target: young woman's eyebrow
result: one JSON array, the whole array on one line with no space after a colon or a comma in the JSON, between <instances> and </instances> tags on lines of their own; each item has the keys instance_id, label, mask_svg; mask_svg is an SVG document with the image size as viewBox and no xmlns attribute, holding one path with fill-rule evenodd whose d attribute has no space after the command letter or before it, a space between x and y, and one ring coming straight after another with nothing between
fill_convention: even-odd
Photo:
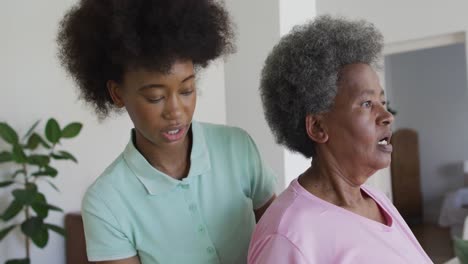
<instances>
[{"instance_id":1,"label":"young woman's eyebrow","mask_svg":"<svg viewBox=\"0 0 468 264\"><path fill-rule=\"evenodd\" d=\"M138 89L139 91L152 88L164 88L165 86L164 84L160 84L154 83L156 84L148 84L144 85ZM195 75L193 74L183 79L181 83L183 83L187 81L195 78Z\"/></svg>"}]
</instances>

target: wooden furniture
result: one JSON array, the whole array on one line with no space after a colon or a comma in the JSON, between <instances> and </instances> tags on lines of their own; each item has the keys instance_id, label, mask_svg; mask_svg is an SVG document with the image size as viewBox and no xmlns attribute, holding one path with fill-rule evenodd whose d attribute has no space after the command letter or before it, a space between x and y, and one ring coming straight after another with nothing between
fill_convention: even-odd
<instances>
[{"instance_id":1,"label":"wooden furniture","mask_svg":"<svg viewBox=\"0 0 468 264\"><path fill-rule=\"evenodd\" d=\"M423 209L422 196L420 182L420 171L419 150L418 137L417 132L409 129L399 129L393 133L391 140L393 147L391 167L391 171L393 199L394 204L409 226L421 245L433 262L437 264L442 263L454 257L449 228L444 228L435 224L427 223L423 223ZM454 262L449 262L456 264L455 259Z\"/></svg>"},{"instance_id":2,"label":"wooden furniture","mask_svg":"<svg viewBox=\"0 0 468 264\"><path fill-rule=\"evenodd\" d=\"M65 216L66 247L66 264L89 264L92 263L87 261L86 248L83 223L81 215L77 213L70 213Z\"/></svg>"},{"instance_id":3,"label":"wooden furniture","mask_svg":"<svg viewBox=\"0 0 468 264\"><path fill-rule=\"evenodd\" d=\"M392 188L394 205L409 225L422 223L422 196L420 184L420 170L418 136L414 130L406 129L400 129L393 133L391 140L393 147L391 167Z\"/></svg>"},{"instance_id":4,"label":"wooden furniture","mask_svg":"<svg viewBox=\"0 0 468 264\"><path fill-rule=\"evenodd\" d=\"M410 228L424 250L432 261L436 264L446 263L445 262L455 257L453 246L453 242L450 234L450 229L447 227L440 227L439 225L431 223L422 223L424 224L414 225Z\"/></svg>"},{"instance_id":5,"label":"wooden furniture","mask_svg":"<svg viewBox=\"0 0 468 264\"><path fill-rule=\"evenodd\" d=\"M468 240L468 217L466 217L464 222L463 233L462 239L467 240ZM461 264L458 258L456 257L453 258L443 264Z\"/></svg>"}]
</instances>

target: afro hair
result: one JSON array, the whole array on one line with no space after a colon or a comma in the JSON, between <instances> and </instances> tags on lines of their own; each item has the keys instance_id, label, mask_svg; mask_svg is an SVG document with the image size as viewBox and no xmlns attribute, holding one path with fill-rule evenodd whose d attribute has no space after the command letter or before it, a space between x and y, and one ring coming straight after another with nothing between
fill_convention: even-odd
<instances>
[{"instance_id":1,"label":"afro hair","mask_svg":"<svg viewBox=\"0 0 468 264\"><path fill-rule=\"evenodd\" d=\"M211 60L234 51L232 26L229 16L222 3L212 0L172 0L168 1L142 0L82 0L67 12L61 22L57 39L59 48L58 55L61 63L76 82L81 93L83 99L92 105L98 115L103 118L109 115L109 111L113 109L113 103L106 87L107 80L122 81L122 77L125 72L132 69L141 68L167 73L174 62L180 59L192 61L195 67L206 67Z\"/></svg>"}]
</instances>

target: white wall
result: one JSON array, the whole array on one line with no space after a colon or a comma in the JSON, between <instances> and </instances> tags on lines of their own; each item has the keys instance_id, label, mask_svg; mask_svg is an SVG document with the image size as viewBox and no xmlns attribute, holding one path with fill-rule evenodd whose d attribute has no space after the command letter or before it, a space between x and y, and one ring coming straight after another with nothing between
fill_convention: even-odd
<instances>
[{"instance_id":1,"label":"white wall","mask_svg":"<svg viewBox=\"0 0 468 264\"><path fill-rule=\"evenodd\" d=\"M252 136L256 142L264 159L272 168L278 176L278 191L283 190L290 181L301 173L310 165L310 161L297 154L293 154L276 144L271 132L265 121L258 90L260 81L260 73L267 55L279 40L281 36L287 33L294 25L303 23L315 16L315 1L307 0L297 0L293 1L281 0L241 1L227 0L227 7L237 25L237 44L238 50L236 54L228 59L225 66L225 76L227 107L227 123L245 128ZM262 18L258 18L261 12Z\"/></svg>"},{"instance_id":2,"label":"white wall","mask_svg":"<svg viewBox=\"0 0 468 264\"><path fill-rule=\"evenodd\" d=\"M0 8L0 30L2 34L0 42L0 76L2 81L0 89L0 121L8 123L24 133L34 121L40 119L44 122L50 117L55 117L62 124L73 121L78 121L84 124L82 132L77 138L63 143L63 148L74 154L79 161L78 165L68 162L56 163L60 174L54 181L61 191L59 194L47 185L40 186L50 202L62 208L67 212L79 211L82 197L86 189L111 161L122 151L128 140L131 123L126 115L114 116L102 123L98 123L92 110L77 99L77 92L72 82L58 64L55 41L58 23L64 12L76 1L68 0L54 0L46 1L22 0L20 1L2 1ZM224 80L224 68L223 61L219 61L201 73L203 77L199 78L199 87L201 91L195 116L196 119L215 123L226 123ZM43 251L32 246L32 263L61 264L65 262L64 239L52 232L49 243ZM19 235L11 235L0 243L0 263L4 263L7 259L24 257L23 238ZM0 192L0 212L4 210L11 200L10 189L2 188ZM51 222L63 226L63 214L52 213L47 220ZM3 181L11 166L5 164L0 166L0 181ZM0 221L0 229L7 226ZM1 150L5 145L2 140L0 146ZM23 218L19 217L16 221L20 222Z\"/></svg>"},{"instance_id":3,"label":"white wall","mask_svg":"<svg viewBox=\"0 0 468 264\"><path fill-rule=\"evenodd\" d=\"M225 67L225 82L227 103L226 104L227 124L245 128L253 138L259 148L265 162L269 164L279 177L279 183L281 187L284 181L282 175L284 169L283 158L283 149L276 144L264 118L263 111L258 91L260 74L263 63L268 53L279 39L279 2L270 0L248 1L226 0L227 7L237 28L237 53L228 58Z\"/></svg>"},{"instance_id":4,"label":"white wall","mask_svg":"<svg viewBox=\"0 0 468 264\"><path fill-rule=\"evenodd\" d=\"M391 91L392 106L397 112L395 124L395 129L402 128L410 128L416 130L419 136L419 141L421 189L423 195L424 217L427 222L437 222L443 197L447 192L463 186L462 160L468 159L468 94L466 74L465 44L457 44L448 46L387 56L385 65L386 71L387 88Z\"/></svg>"},{"instance_id":5,"label":"white wall","mask_svg":"<svg viewBox=\"0 0 468 264\"><path fill-rule=\"evenodd\" d=\"M373 22L382 32L385 38L386 43L398 42L455 32L464 31L468 28L468 21L466 18L466 10L468 10L468 1L447 0L443 1L437 0L394 0L390 1L382 0L360 0L356 1L334 0L317 0L317 13L322 14L326 13L343 15L347 17L360 18L366 19Z\"/></svg>"},{"instance_id":6,"label":"white wall","mask_svg":"<svg viewBox=\"0 0 468 264\"><path fill-rule=\"evenodd\" d=\"M293 27L297 25L301 25L311 20L315 17L316 13L316 0L293 0L295 1L287 0L279 0L279 9L280 15L279 19L280 29L280 35L282 36L288 33Z\"/></svg>"},{"instance_id":7,"label":"white wall","mask_svg":"<svg viewBox=\"0 0 468 264\"><path fill-rule=\"evenodd\" d=\"M293 2L289 0L280 0L280 35L282 36L286 34L296 25L304 24L314 18L316 14L316 6L315 1L307 0L297 0ZM311 159L307 159L300 154L285 150L283 155L284 169L284 187L288 186L290 182L304 172L311 164Z\"/></svg>"}]
</instances>

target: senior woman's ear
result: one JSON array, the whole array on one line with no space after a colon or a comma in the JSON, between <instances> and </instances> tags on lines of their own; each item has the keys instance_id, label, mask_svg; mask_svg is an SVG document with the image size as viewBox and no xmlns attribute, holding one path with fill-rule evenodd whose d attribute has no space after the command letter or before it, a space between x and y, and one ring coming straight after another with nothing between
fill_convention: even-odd
<instances>
[{"instance_id":1,"label":"senior woman's ear","mask_svg":"<svg viewBox=\"0 0 468 264\"><path fill-rule=\"evenodd\" d=\"M314 142L319 143L325 143L328 139L328 135L324 126L323 117L323 115L319 114L308 114L305 119L306 129L309 138L313 140Z\"/></svg>"}]
</instances>

